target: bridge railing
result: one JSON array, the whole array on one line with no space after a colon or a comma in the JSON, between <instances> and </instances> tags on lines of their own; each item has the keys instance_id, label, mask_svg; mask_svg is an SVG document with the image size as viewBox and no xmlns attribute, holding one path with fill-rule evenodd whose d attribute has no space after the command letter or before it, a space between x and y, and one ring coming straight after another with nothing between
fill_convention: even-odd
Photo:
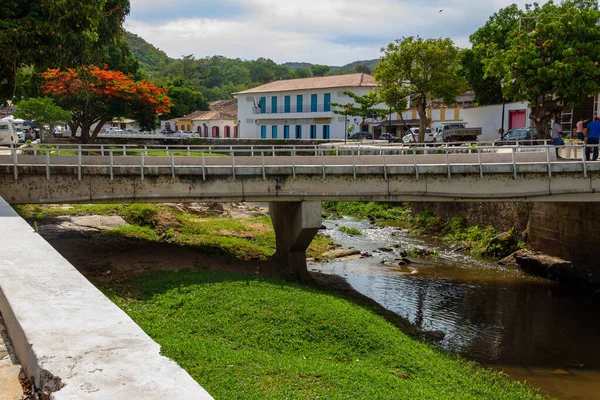
<instances>
[{"instance_id":1,"label":"bridge railing","mask_svg":"<svg viewBox=\"0 0 600 400\"><path fill-rule=\"evenodd\" d=\"M433 147L421 145L405 146L392 146L374 143L370 144L352 144L343 146L287 145L279 146L209 145L171 145L167 146L145 145L54 144L50 145L33 144L26 147L9 146L11 156L0 156L0 165L12 165L15 179L18 179L20 167L35 165L46 165L46 179L50 179L51 166L75 166L80 180L85 168L107 166L112 180L117 167L137 166L143 180L146 169L153 166L162 167L169 166L174 179L179 168L201 166L203 179L211 168L230 167L233 178L244 168L260 167L264 179L269 168L290 167L294 178L300 168L308 166L320 168L325 177L330 170L343 166L350 167L355 178L358 170L366 166L379 166L386 179L392 167L408 166L418 179L420 174L428 173L426 166L445 167L448 179L452 178L453 166L468 165L478 168L479 175L483 178L485 171L484 166L489 164L509 166L516 180L520 164L543 164L548 175L552 177L552 163L582 164L580 169L587 178L590 162L585 159L585 149L599 146L580 144L565 146L541 145L511 145L507 146L471 145ZM555 149L564 149L568 147L582 153L577 159L556 159ZM493 159L489 154L497 154Z\"/></svg>"}]
</instances>

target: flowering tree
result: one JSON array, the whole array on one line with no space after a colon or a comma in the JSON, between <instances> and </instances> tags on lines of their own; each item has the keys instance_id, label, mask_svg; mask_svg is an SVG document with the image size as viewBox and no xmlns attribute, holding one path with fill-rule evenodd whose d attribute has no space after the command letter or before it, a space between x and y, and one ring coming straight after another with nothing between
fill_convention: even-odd
<instances>
[{"instance_id":1,"label":"flowering tree","mask_svg":"<svg viewBox=\"0 0 600 400\"><path fill-rule=\"evenodd\" d=\"M81 143L92 143L96 138L100 130L104 124L118 117L127 117L137 119L143 128L153 128L158 114L167 113L172 105L170 99L166 94L167 89L157 87L153 83L145 81L135 81L132 76L116 71L91 65L77 70L71 69L62 70L58 69L49 69L42 74L46 82L42 87L44 94L53 96L60 107L71 111L72 117L70 125L74 136L77 129L81 129ZM95 123L95 128L91 131Z\"/></svg>"}]
</instances>

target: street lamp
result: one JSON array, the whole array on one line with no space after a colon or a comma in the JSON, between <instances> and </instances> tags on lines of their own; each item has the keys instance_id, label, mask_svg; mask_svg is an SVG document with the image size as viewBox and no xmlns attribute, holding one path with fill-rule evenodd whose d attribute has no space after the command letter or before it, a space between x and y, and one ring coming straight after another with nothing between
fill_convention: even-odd
<instances>
[{"instance_id":1,"label":"street lamp","mask_svg":"<svg viewBox=\"0 0 600 400\"><path fill-rule=\"evenodd\" d=\"M502 95L502 112L501 131L501 139L504 139L504 130L505 110L505 98L503 92ZM500 82L500 83L502 90L505 84L505 80L503 78Z\"/></svg>"},{"instance_id":2,"label":"street lamp","mask_svg":"<svg viewBox=\"0 0 600 400\"><path fill-rule=\"evenodd\" d=\"M388 128L388 143L391 143L392 139L391 128L391 126L392 111L391 107L389 111Z\"/></svg>"}]
</instances>

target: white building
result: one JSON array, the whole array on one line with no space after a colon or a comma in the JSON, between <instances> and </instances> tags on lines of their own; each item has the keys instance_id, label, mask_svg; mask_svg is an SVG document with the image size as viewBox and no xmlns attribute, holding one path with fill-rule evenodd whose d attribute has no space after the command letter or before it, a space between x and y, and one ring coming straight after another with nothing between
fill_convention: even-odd
<instances>
[{"instance_id":1,"label":"white building","mask_svg":"<svg viewBox=\"0 0 600 400\"><path fill-rule=\"evenodd\" d=\"M358 132L361 118L348 117L333 113L334 108L330 103L351 103L353 99L342 92L349 91L361 96L367 94L377 86L375 79L367 74L341 75L277 81L234 94L238 96L238 114L240 125L240 137L245 138L282 139L344 139L346 128Z\"/></svg>"}]
</instances>

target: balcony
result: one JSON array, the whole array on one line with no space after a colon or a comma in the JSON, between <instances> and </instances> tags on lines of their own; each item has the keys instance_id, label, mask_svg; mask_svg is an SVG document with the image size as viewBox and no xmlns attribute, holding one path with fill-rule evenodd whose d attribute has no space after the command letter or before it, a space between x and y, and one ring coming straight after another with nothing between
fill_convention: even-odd
<instances>
[{"instance_id":1,"label":"balcony","mask_svg":"<svg viewBox=\"0 0 600 400\"><path fill-rule=\"evenodd\" d=\"M274 108L270 106L266 106L264 110L259 107L253 107L253 114L281 114L304 113L327 112L333 111L334 107L330 105L326 104L318 104L315 106L308 104L300 107L299 109L297 105L291 106L287 108L285 106L281 106Z\"/></svg>"}]
</instances>

